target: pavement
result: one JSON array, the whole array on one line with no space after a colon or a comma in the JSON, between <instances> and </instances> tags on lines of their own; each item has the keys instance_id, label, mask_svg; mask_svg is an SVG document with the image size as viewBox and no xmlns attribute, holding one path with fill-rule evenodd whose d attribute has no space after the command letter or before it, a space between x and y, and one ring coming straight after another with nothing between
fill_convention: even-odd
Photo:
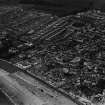
<instances>
[{"instance_id":1,"label":"pavement","mask_svg":"<svg viewBox=\"0 0 105 105\"><path fill-rule=\"evenodd\" d=\"M9 99L3 94L4 93L0 91L0 105L13 105Z\"/></svg>"}]
</instances>

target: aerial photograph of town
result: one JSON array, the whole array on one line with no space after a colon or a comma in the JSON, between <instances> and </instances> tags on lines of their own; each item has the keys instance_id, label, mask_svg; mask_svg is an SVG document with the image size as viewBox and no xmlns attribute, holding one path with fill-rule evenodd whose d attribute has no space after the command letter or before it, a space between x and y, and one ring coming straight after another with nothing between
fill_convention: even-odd
<instances>
[{"instance_id":1,"label":"aerial photograph of town","mask_svg":"<svg viewBox=\"0 0 105 105\"><path fill-rule=\"evenodd\" d=\"M0 105L105 105L105 0L0 0Z\"/></svg>"}]
</instances>

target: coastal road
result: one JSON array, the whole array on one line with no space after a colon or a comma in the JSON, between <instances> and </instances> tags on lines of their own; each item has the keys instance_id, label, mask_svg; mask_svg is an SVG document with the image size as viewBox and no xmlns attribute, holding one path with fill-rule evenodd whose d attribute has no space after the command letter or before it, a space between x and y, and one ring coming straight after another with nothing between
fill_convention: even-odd
<instances>
[{"instance_id":1,"label":"coastal road","mask_svg":"<svg viewBox=\"0 0 105 105\"><path fill-rule=\"evenodd\" d=\"M56 91L48 87L39 81L22 72L18 71L14 73L9 73L6 71L2 69L0 69L0 88L3 93L5 93L6 96L9 97L9 98L14 105L78 105L72 101L68 98L64 96L60 93L59 93Z\"/></svg>"}]
</instances>

